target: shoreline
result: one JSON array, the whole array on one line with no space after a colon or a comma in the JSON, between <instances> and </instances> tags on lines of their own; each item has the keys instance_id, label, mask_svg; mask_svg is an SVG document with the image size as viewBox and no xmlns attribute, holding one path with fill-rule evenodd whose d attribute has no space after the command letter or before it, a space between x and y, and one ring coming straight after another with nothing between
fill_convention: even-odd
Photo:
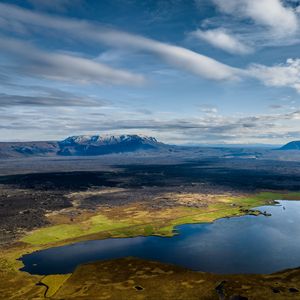
<instances>
[{"instance_id":1,"label":"shoreline","mask_svg":"<svg viewBox=\"0 0 300 300\"><path fill-rule=\"evenodd\" d=\"M32 252L57 246L61 246L80 241L89 240L93 237L94 240L97 236L97 239L113 237L118 238L123 236L114 236L106 234L102 232L102 235L98 233L91 236L76 237L75 239L69 240L62 240L56 243L53 243L41 245L32 245L23 243L23 242L14 244L9 247L5 247L3 260L7 262L9 271L8 273L12 274L16 278L20 277L22 283L24 279L32 283L27 286L27 289L30 285L33 291L34 290L39 287L34 287L36 283L40 281L43 276L37 275L30 275L29 273L23 272L19 270L23 265L21 261L16 259L20 258L24 253L32 253ZM244 197L242 201L246 200L245 206L246 206L250 209L249 205L249 199L253 199L250 202L255 203L252 207L257 207L257 203L261 204L270 205L274 205L276 200L282 198L283 195L285 199L286 198L291 198L289 200L293 201L293 200L297 201L295 195L298 195L300 201L300 193L292 193L282 194L266 193L259 196L261 197L255 198L258 196L251 198ZM174 235L173 229L177 226L184 225L190 223L182 222L178 223L178 218L175 223L168 226L168 229L172 228L172 235ZM221 218L243 216L248 214L244 212L237 215L231 215L226 214L220 217ZM2 268L2 273L5 279L5 271L8 268ZM189 224L201 223L198 219ZM200 215L203 216L207 216L207 212ZM213 218L212 222L216 220L220 218ZM215 216L214 212L208 212L212 214ZM180 221L187 221L181 218ZM195 215L199 217L199 213ZM204 223L211 222L212 221L207 221ZM60 284L56 282L55 285ZM3 262L1 264L3 267ZM50 286L51 289L51 283Z\"/></svg>"}]
</instances>

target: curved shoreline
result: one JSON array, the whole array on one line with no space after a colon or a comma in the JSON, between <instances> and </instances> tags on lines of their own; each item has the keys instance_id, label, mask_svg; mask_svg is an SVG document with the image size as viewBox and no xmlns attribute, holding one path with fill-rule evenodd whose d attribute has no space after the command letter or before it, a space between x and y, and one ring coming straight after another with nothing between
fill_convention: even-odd
<instances>
[{"instance_id":1,"label":"curved shoreline","mask_svg":"<svg viewBox=\"0 0 300 300\"><path fill-rule=\"evenodd\" d=\"M254 216L268 216L274 213L276 218L268 220L263 217L257 219L238 216L227 218L222 218L206 224L202 223L194 225L190 224L181 224L174 227L173 234L178 237L168 241L163 237L154 236L150 237L137 236L124 239L115 237L68 244L63 246L53 247L24 255L20 258L24 263L25 267L20 270L34 274L41 275L64 274L73 272L77 265L90 261L94 261L119 257L134 256L177 264L190 269L205 272L228 273L232 274L269 273L299 266L295 260L286 258L276 263L277 260L269 260L269 256L263 247L252 247L255 243L266 245L274 249L274 253L281 253L278 247L277 239L271 238L269 243L265 243L265 239L258 234L256 228L260 228L261 232L268 234L268 228L272 226L290 238L291 226L285 225L286 212L278 205L270 205L256 208ZM285 206L295 224L299 224L292 211L298 212L300 208L298 204L285 201L279 202ZM299 262L300 257L296 253L299 249L299 243L289 242L284 249L289 253L294 253ZM184 257L184 246L192 250L188 254L195 258L194 262ZM214 264L206 264L200 261L213 258L218 261L219 267ZM229 253L212 250L218 248L217 244L222 244ZM254 267L256 259L262 259L268 263ZM236 247L240 249L245 249L246 257L235 251ZM208 246L204 247L194 242L195 238ZM224 264L219 258L231 261L231 265ZM167 258L174 250L176 254L171 260ZM64 261L59 260L60 254L64 256ZM48 260L53 261L53 265L46 264ZM243 237L248 234L249 243ZM215 256L209 253L211 249ZM266 211L258 214L259 210ZM232 246L226 245L230 241ZM221 233L224 238L219 238ZM252 252L246 251L253 248ZM209 235L204 234L207 230ZM248 261L253 261L249 265Z\"/></svg>"},{"instance_id":2,"label":"curved shoreline","mask_svg":"<svg viewBox=\"0 0 300 300\"><path fill-rule=\"evenodd\" d=\"M29 283L33 284L32 287L32 291L39 293L34 287L34 284L41 280L42 276L34 276L27 274L29 273L21 272L18 269L22 267L22 262L17 259L25 253L29 253L43 249L49 248L49 247L65 245L74 242L82 241L86 240L95 239L108 238L113 236L107 232L106 233L94 234L88 236L78 237L74 239L68 240L64 240L54 243L47 244L41 245L33 245L22 243L18 243L6 248L4 252L3 262L1 263L2 269L3 278L9 278L10 274L17 280L25 280ZM270 205L275 204L275 200L284 198L290 200L295 200L300 199L300 193L282 193L284 194L272 193L273 194L267 193L264 197L260 197L260 199L250 200L255 198L244 197L240 200L242 201L246 199L245 207L249 208L259 206L265 204ZM184 224L188 224L187 219L181 219L168 226L168 232L176 227ZM217 218L213 218L213 220L226 217L231 217L233 214L226 214L222 216L217 216ZM125 237L118 233L117 237ZM199 221L194 221L194 219L192 223L199 223ZM237 215L245 215L245 213L240 213ZM255 204L259 201L259 205ZM234 202L237 199L233 199ZM136 236L135 234L130 236ZM212 214L214 212L209 212ZM208 222L207 220L204 222ZM165 234L162 236L166 236ZM253 205L249 204L252 203Z\"/></svg>"}]
</instances>

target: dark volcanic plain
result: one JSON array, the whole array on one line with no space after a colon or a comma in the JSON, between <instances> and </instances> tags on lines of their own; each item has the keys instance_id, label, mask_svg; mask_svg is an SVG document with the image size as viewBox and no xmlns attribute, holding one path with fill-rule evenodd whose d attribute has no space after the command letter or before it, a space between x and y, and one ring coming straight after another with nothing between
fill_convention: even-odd
<instances>
[{"instance_id":1,"label":"dark volcanic plain","mask_svg":"<svg viewBox=\"0 0 300 300\"><path fill-rule=\"evenodd\" d=\"M248 149L194 148L173 153L149 152L138 152L127 154L118 154L90 157L33 157L4 159L0 160L0 230L1 234L0 243L5 243L15 239L24 231L43 226L49 224L44 214L72 206L71 202L65 195L74 192L85 191L91 188L118 188L123 190L112 193L87 197L81 207L92 209L99 205L117 206L137 202L151 205L151 201L161 195L160 201L153 203L154 207L159 208L171 205L162 195L168 193L237 194L256 193L262 191L299 191L300 185L300 152L292 152L296 161L292 161L285 159L291 153L261 149Z\"/></svg>"},{"instance_id":2,"label":"dark volcanic plain","mask_svg":"<svg viewBox=\"0 0 300 300\"><path fill-rule=\"evenodd\" d=\"M300 151L289 152L266 149L252 149L199 148L165 149L161 151L143 151L131 153L113 154L94 157L40 157L4 158L0 160L0 244L3 249L13 249L20 244L20 238L32 230L50 225L53 220L57 223L72 223L73 219L80 220L81 211L86 212L84 218L96 211L109 209L121 212L124 207L146 207L153 213L183 205L188 208L208 207L207 199L216 195L223 195L233 197L252 195L262 192L273 192L286 193L300 191ZM299 270L295 270L271 277L257 276L217 276L183 270L179 268L157 263L154 268L153 282L149 278L143 283L148 286L149 292L143 286L123 293L132 299L152 299L158 295L152 285L164 279L168 290L162 289L165 299L171 296L175 299L272 299L300 299L299 290ZM137 260L125 260L103 263L79 268L69 280L60 282L61 289L53 296L46 296L52 299L97 299L98 290L91 290L93 298L78 296L77 291L85 285L79 279L83 273L90 268L99 271L102 265L111 264L112 270L137 266L147 273L147 267L155 263L144 263ZM44 289L47 283L28 289L34 278L23 276L27 286L26 293L35 299L42 299L47 293ZM180 195L202 195L197 201L181 202ZM4 290L5 299L28 299L21 296L11 297L9 288L0 286ZM110 291L115 291L111 299L123 299L117 285ZM183 280L182 287L171 290L172 280ZM123 270L122 285L130 285L130 279L126 279ZM203 289L199 286L199 292L190 289L190 285L195 287L204 282ZM111 288L107 286L102 289L98 286L105 296ZM258 286L267 281L263 288L263 292L259 293ZM289 277L293 280L289 287L284 287ZM11 278L4 273L8 280L16 280L12 271ZM176 194L179 200L169 201ZM50 286L57 286L55 279ZM101 190L110 191L101 194ZM180 297L173 297L181 293ZM145 297L139 298L144 293Z\"/></svg>"}]
</instances>

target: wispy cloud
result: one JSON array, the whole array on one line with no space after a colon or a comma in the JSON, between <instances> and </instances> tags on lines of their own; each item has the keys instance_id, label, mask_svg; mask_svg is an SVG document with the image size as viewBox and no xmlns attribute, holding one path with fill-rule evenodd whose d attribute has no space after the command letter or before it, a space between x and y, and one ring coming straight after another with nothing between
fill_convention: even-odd
<instances>
[{"instance_id":1,"label":"wispy cloud","mask_svg":"<svg viewBox=\"0 0 300 300\"><path fill-rule=\"evenodd\" d=\"M253 49L242 42L236 37L227 30L223 28L215 28L217 29L205 30L197 29L197 30L190 33L191 36L207 42L213 46L217 48L219 48L227 52L234 54L247 54L252 53Z\"/></svg>"},{"instance_id":2,"label":"wispy cloud","mask_svg":"<svg viewBox=\"0 0 300 300\"><path fill-rule=\"evenodd\" d=\"M295 126L300 118L300 111L296 110L278 113L244 116L234 115L224 115L215 110L213 114L209 113L205 113L198 117L175 117L172 113L168 116L157 112L149 115L138 112L122 110L114 112L114 119L100 107L96 108L82 107L81 112L84 117L80 119L74 112L74 108L70 107L41 107L37 108L29 106L21 110L17 111L0 110L0 127L4 130L11 133L8 137L26 135L28 130L31 130L37 134L36 138L42 139L44 135L51 136L54 131L56 137L62 138L71 134L116 133L142 133L155 136L166 142L171 142L186 143L190 142L197 143L249 143L253 142L270 143L276 143L283 139L288 139L296 135Z\"/></svg>"},{"instance_id":3,"label":"wispy cloud","mask_svg":"<svg viewBox=\"0 0 300 300\"><path fill-rule=\"evenodd\" d=\"M105 83L120 84L140 84L144 83L144 79L142 75L134 74L127 71L112 68L98 62L86 58L73 56L65 54L49 52L43 51L25 42L15 39L0 37L0 49L9 56L13 56L13 59L19 62L13 67L30 76L42 76L46 78L63 81L68 81L80 83L90 83L101 84Z\"/></svg>"},{"instance_id":4,"label":"wispy cloud","mask_svg":"<svg viewBox=\"0 0 300 300\"><path fill-rule=\"evenodd\" d=\"M41 30L45 28L58 31L75 40L79 39L84 41L108 45L120 49L124 48L147 52L156 55L174 67L211 80L229 80L246 77L254 77L269 86L290 87L300 92L298 87L299 75L296 64L297 60L284 66L275 66L253 65L245 69L236 68L220 62L212 58L182 47L161 42L141 36L106 28L94 23L52 16L31 11L7 4L0 4L0 16L7 21L0 24L0 28L7 30L14 30L15 26L10 25L20 24L29 31ZM27 67L32 71L56 79L70 78L77 81L86 82L139 83L143 83L143 77L126 71L113 69L102 64L80 57L75 57L57 53L49 55L27 45L23 46L16 41L9 39L2 41L1 47L25 56L30 63ZM261 11L262 19L267 10L259 10L272 3L276 6L271 19L278 15L279 20L289 25L291 32L298 22L289 21L289 18L294 19L294 12L290 9L285 7L277 0L248 1L244 0L240 6L236 0L225 1L213 0L221 9L228 13L232 13L236 10L243 9L243 14L251 16L257 20L261 20L250 13L253 4L257 13ZM223 47L233 50L246 51L245 46L237 42L233 37L217 31L211 35L219 36L218 46L223 38ZM282 76L285 80L280 83ZM263 23L268 25L267 20Z\"/></svg>"},{"instance_id":5,"label":"wispy cloud","mask_svg":"<svg viewBox=\"0 0 300 300\"><path fill-rule=\"evenodd\" d=\"M101 26L86 21L82 21L50 16L45 14L36 13L7 4L0 4L0 15L5 21L0 24L0 27L7 30L17 28L20 23L29 30L33 30L45 28L57 30L66 33L74 39L82 39L86 42L87 41L97 42L120 48L125 47L151 53L157 55L166 62L175 67L180 69L185 70L208 79L219 80L230 80L236 78L239 70L222 63L214 59L182 47L160 42L152 39L115 30L105 28Z\"/></svg>"},{"instance_id":6,"label":"wispy cloud","mask_svg":"<svg viewBox=\"0 0 300 300\"><path fill-rule=\"evenodd\" d=\"M281 64L270 66L266 66L258 64L253 64L249 69L249 74L253 75L256 78L260 79L265 85L273 87L291 87L295 89L300 94L300 59L293 59L289 58L285 64Z\"/></svg>"},{"instance_id":7,"label":"wispy cloud","mask_svg":"<svg viewBox=\"0 0 300 300\"><path fill-rule=\"evenodd\" d=\"M287 87L293 88L300 92L298 85L300 74L296 71L298 67L295 62L284 66L275 66L253 65L245 69L236 68L220 62L210 57L182 47L161 42L141 36L106 28L97 24L86 21L63 18L30 11L11 5L0 3L0 15L6 22L0 23L0 28L7 30L15 30L16 24L20 24L29 31L43 30L45 28L58 31L75 40L82 40L86 43L103 44L121 49L132 49L150 53L156 55L167 63L176 68L187 71L203 78L214 80L230 80L248 77L253 77L261 81L268 86ZM0 47L16 53L20 56L26 57L26 69L35 74L39 74L49 78L62 80L69 79L80 82L141 84L144 80L143 76L122 70L114 69L93 60L59 53L45 53L29 45L10 39L2 39ZM219 46L223 45L227 49L243 51L250 50L245 46L224 32L219 31L209 32L200 33L208 39L213 40L212 36L218 36L215 42ZM290 9L284 7L276 0L252 0L256 8L262 8L261 5L274 2L279 12L286 11L287 15L294 14ZM226 12L233 12L237 5L237 1L231 0L224 2L214 1ZM243 0L243 5L239 5L238 9L243 9L248 13L248 7L252 7L249 1ZM286 22L292 26L298 23ZM284 77L282 84L279 80Z\"/></svg>"},{"instance_id":8,"label":"wispy cloud","mask_svg":"<svg viewBox=\"0 0 300 300\"><path fill-rule=\"evenodd\" d=\"M250 19L256 23L260 25L268 27L274 33L279 36L290 35L295 34L298 29L298 20L296 12L293 8L283 5L282 1L278 0L225 0L227 1L219 0L212 0L222 12L229 14L237 18L241 18L242 17Z\"/></svg>"},{"instance_id":9,"label":"wispy cloud","mask_svg":"<svg viewBox=\"0 0 300 300\"><path fill-rule=\"evenodd\" d=\"M27 106L40 106L57 107L61 107L65 106L70 107L70 106L99 107L106 105L107 101L97 99L93 99L88 97L80 97L70 94L66 95L65 93L62 97L47 95L49 96L37 95L26 95L28 96L22 95L12 94L0 93L0 107Z\"/></svg>"}]
</instances>

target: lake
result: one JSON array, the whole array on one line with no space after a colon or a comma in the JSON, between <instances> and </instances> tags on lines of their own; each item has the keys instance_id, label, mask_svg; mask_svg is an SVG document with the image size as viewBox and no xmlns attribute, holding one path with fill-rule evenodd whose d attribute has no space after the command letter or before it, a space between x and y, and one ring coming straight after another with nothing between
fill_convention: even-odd
<instances>
[{"instance_id":1,"label":"lake","mask_svg":"<svg viewBox=\"0 0 300 300\"><path fill-rule=\"evenodd\" d=\"M44 275L70 273L80 264L96 261L131 256L179 265L193 270L228 274L241 273L270 273L300 266L300 201L289 201L281 200L274 206L266 206L255 208L267 212L272 216L245 216L219 219L212 223L189 224L176 227L178 234L171 238L151 236L147 237L123 238L113 238L102 240L95 240L80 242L59 247L55 247L27 254L19 258L25 266L20 270L35 274Z\"/></svg>"}]
</instances>

